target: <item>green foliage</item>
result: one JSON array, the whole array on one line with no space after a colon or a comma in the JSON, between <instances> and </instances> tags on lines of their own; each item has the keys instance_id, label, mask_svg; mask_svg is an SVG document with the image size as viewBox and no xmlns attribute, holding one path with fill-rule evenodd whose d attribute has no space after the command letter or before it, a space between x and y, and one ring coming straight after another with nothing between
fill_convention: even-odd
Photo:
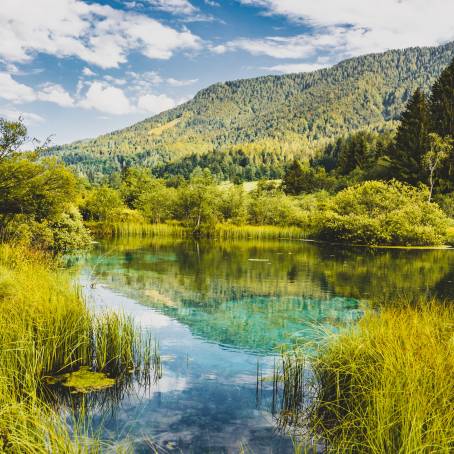
<instances>
[{"instance_id":1,"label":"green foliage","mask_svg":"<svg viewBox=\"0 0 454 454\"><path fill-rule=\"evenodd\" d=\"M9 121L0 117L0 160L1 160L7 157L10 157L17 152L20 148L27 140L27 129L21 121Z\"/></svg>"},{"instance_id":2,"label":"green foliage","mask_svg":"<svg viewBox=\"0 0 454 454\"><path fill-rule=\"evenodd\" d=\"M80 440L77 425L71 431L66 424L61 409L50 409L41 398L44 383L51 377L61 373L75 371L85 365L95 371L108 373L111 379L126 377L134 368L138 371L149 369L149 354L139 332L128 318L114 314L92 314L76 289L72 286L70 275L65 275L48 256L41 252L32 252L28 248L1 244L0 250L0 452L17 453L99 453L97 443L90 439Z\"/></svg>"},{"instance_id":3,"label":"green foliage","mask_svg":"<svg viewBox=\"0 0 454 454\"><path fill-rule=\"evenodd\" d=\"M411 184L416 184L425 180L426 174L423 164L423 158L429 148L429 140L428 136L431 126L431 121L427 99L424 93L419 89L417 89L408 103L406 109L401 116L401 122L398 129L395 142L390 150L394 174L396 178Z\"/></svg>"},{"instance_id":4,"label":"green foliage","mask_svg":"<svg viewBox=\"0 0 454 454\"><path fill-rule=\"evenodd\" d=\"M219 204L220 198L220 192L213 178L210 173L206 172L198 172L194 174L188 183L179 189L179 195L176 208L176 218L192 229L194 233L198 233L203 226L213 226L220 218Z\"/></svg>"},{"instance_id":5,"label":"green foliage","mask_svg":"<svg viewBox=\"0 0 454 454\"><path fill-rule=\"evenodd\" d=\"M427 202L428 190L420 190L395 181L388 183L376 181L370 181L346 189L340 192L327 202L326 207L314 220L315 224L315 235L323 240L374 245L435 245L442 244L446 237L447 219L438 206Z\"/></svg>"},{"instance_id":6,"label":"green foliage","mask_svg":"<svg viewBox=\"0 0 454 454\"><path fill-rule=\"evenodd\" d=\"M13 239L35 247L52 250L56 252L67 252L72 249L82 249L88 245L90 238L82 223L79 213L75 207L79 185L77 179L69 169L54 158L39 159L39 153L20 153L16 152L26 139L26 127L20 122L8 122L0 119L0 229L3 239Z\"/></svg>"},{"instance_id":7,"label":"green foliage","mask_svg":"<svg viewBox=\"0 0 454 454\"><path fill-rule=\"evenodd\" d=\"M380 309L379 313L371 312L355 327L332 340L315 360L314 369L319 386L311 420L314 424L310 429L328 443L328 452L434 453L452 453L454 434L454 414L452 404L452 390L454 386L454 357L452 353L452 326L454 315L452 304L444 305L419 301L415 308L405 303L399 307L398 302L393 302L393 308L387 307Z\"/></svg>"},{"instance_id":8,"label":"green foliage","mask_svg":"<svg viewBox=\"0 0 454 454\"><path fill-rule=\"evenodd\" d=\"M113 218L118 210L122 210L124 207L121 197L118 191L112 188L106 187L98 187L89 191L85 199L82 203L81 210L84 219L90 221L105 221Z\"/></svg>"},{"instance_id":9,"label":"green foliage","mask_svg":"<svg viewBox=\"0 0 454 454\"><path fill-rule=\"evenodd\" d=\"M304 166L300 161L295 160L287 169L283 178L282 185L284 192L291 195L298 195L302 193L313 193L322 190L333 190L337 185L336 177L328 175L323 167L312 167Z\"/></svg>"}]
</instances>

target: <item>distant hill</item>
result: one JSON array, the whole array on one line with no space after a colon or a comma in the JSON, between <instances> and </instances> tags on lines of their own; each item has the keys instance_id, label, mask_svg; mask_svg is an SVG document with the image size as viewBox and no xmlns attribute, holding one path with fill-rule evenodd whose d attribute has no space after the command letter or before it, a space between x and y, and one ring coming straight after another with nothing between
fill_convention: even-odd
<instances>
[{"instance_id":1,"label":"distant hill","mask_svg":"<svg viewBox=\"0 0 454 454\"><path fill-rule=\"evenodd\" d=\"M169 169L181 162L183 166L200 165L200 160L223 160L226 152L239 166L243 153L250 160L270 166L284 162L296 156L307 156L317 143L358 129L368 128L378 130L389 127L398 117L412 92L419 86L428 91L435 80L454 57L454 42L437 47L396 50L349 59L329 68L307 73L260 77L215 84L201 91L191 100L175 108L123 129L96 138L54 148L53 152L62 155L66 162L94 178L99 174L107 174L129 165L143 164L156 169L165 166ZM209 156L213 153L220 153L222 158Z\"/></svg>"}]
</instances>

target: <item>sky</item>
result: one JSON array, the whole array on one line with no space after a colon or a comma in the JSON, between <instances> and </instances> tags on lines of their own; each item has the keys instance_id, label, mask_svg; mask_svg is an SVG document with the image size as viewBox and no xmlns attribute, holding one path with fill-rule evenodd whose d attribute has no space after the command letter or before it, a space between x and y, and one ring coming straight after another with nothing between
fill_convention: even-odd
<instances>
[{"instance_id":1,"label":"sky","mask_svg":"<svg viewBox=\"0 0 454 454\"><path fill-rule=\"evenodd\" d=\"M193 97L199 90L217 82L273 74L310 71L333 65L344 59L368 53L415 46L433 46L454 40L454 0L134 0L0 0L0 117L14 120L21 116L29 129L30 136L43 140L50 136L55 145L95 136L124 127L173 107Z\"/></svg>"}]
</instances>

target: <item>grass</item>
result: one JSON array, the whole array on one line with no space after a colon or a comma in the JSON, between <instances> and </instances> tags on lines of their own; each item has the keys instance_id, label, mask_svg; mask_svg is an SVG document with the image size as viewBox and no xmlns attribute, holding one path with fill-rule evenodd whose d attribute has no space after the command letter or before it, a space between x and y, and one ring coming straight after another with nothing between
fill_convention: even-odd
<instances>
[{"instance_id":1,"label":"grass","mask_svg":"<svg viewBox=\"0 0 454 454\"><path fill-rule=\"evenodd\" d=\"M62 270L58 270L52 260L41 253L27 251L19 247L3 244L0 248L0 451L28 453L65 453L96 452L101 444L95 440L88 440L83 434L78 434L77 424L72 434L61 417L42 400L43 385L49 377L79 370L83 365L97 372L102 372L117 380L133 371L150 365L152 352L149 341L143 340L131 319L112 313L93 316L79 292Z\"/></svg>"},{"instance_id":2,"label":"grass","mask_svg":"<svg viewBox=\"0 0 454 454\"><path fill-rule=\"evenodd\" d=\"M404 304L397 307L384 307L378 312L370 312L357 326L331 340L313 361L313 368L317 390L312 410L306 413L306 428L328 443L328 452L349 453L449 453L454 451L454 308L449 304L444 305L424 302L416 305ZM294 371L301 375L301 369L295 366L296 358L288 369L290 374L289 383L295 383ZM297 397L290 395L290 401L298 403ZM301 425L304 418L298 420Z\"/></svg>"},{"instance_id":3,"label":"grass","mask_svg":"<svg viewBox=\"0 0 454 454\"><path fill-rule=\"evenodd\" d=\"M94 235L104 237L144 237L167 236L181 238L188 235L188 230L178 224L158 224L136 223L127 223L121 222L117 223L111 222L87 222L86 225L88 228Z\"/></svg>"},{"instance_id":4,"label":"grass","mask_svg":"<svg viewBox=\"0 0 454 454\"><path fill-rule=\"evenodd\" d=\"M297 227L293 227L242 225L219 223L212 227L206 227L197 233L198 237L218 239L305 239L307 234L303 229ZM176 223L162 224L121 223L101 222L91 222L86 225L96 236L107 237L151 237L164 236L176 238L186 238L194 235L193 229Z\"/></svg>"},{"instance_id":5,"label":"grass","mask_svg":"<svg viewBox=\"0 0 454 454\"><path fill-rule=\"evenodd\" d=\"M448 228L447 233L447 244L453 247L454 247L454 219L453 221L452 219L451 224Z\"/></svg>"}]
</instances>

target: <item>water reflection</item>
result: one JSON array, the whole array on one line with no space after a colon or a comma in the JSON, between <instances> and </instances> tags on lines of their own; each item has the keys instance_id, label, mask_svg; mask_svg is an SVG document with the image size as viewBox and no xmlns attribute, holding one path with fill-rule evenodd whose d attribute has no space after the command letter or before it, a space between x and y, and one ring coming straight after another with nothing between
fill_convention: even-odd
<instances>
[{"instance_id":1,"label":"water reflection","mask_svg":"<svg viewBox=\"0 0 454 454\"><path fill-rule=\"evenodd\" d=\"M94 412L94 426L104 426L103 436L114 442L132 439L136 452L150 452L154 445L164 452L175 450L185 452L238 452L242 447L253 452L293 452L291 439L277 432L272 412L276 400L272 384L266 380L261 383L260 398L257 397L257 362L264 377L272 374L276 354L282 344L308 344L321 341L327 331L337 330L358 319L368 301L405 295L413 296L424 294L440 297L454 297L454 251L392 250L352 249L298 242L216 242L177 241L173 239L129 240L100 244L82 265L83 282L87 294L99 311L106 307L131 313L147 329L151 329L159 342L164 361L163 379L146 390L137 386L116 402L116 410L108 415L102 411Z\"/></svg>"}]
</instances>

